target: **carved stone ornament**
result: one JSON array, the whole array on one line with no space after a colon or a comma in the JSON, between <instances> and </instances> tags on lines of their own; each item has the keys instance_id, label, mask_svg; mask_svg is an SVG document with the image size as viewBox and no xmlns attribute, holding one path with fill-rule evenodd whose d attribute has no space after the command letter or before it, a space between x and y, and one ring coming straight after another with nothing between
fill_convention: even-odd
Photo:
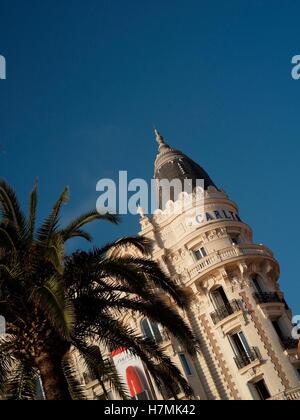
<instances>
[{"instance_id":1,"label":"carved stone ornament","mask_svg":"<svg viewBox=\"0 0 300 420\"><path fill-rule=\"evenodd\" d=\"M209 241L214 241L212 240L218 239L217 231L215 230L213 230L209 232L208 237Z\"/></svg>"},{"instance_id":2,"label":"carved stone ornament","mask_svg":"<svg viewBox=\"0 0 300 420\"><path fill-rule=\"evenodd\" d=\"M247 372L247 377L249 380L253 379L253 378L261 373L261 371L260 367L256 367L249 369Z\"/></svg>"},{"instance_id":3,"label":"carved stone ornament","mask_svg":"<svg viewBox=\"0 0 300 420\"><path fill-rule=\"evenodd\" d=\"M214 276L210 276L210 277L206 279L201 282L201 289L206 293L208 293L216 284L217 286L217 278Z\"/></svg>"},{"instance_id":4,"label":"carved stone ornament","mask_svg":"<svg viewBox=\"0 0 300 420\"><path fill-rule=\"evenodd\" d=\"M218 229L218 236L219 238L223 238L227 237L227 232L225 228L222 228Z\"/></svg>"}]
</instances>

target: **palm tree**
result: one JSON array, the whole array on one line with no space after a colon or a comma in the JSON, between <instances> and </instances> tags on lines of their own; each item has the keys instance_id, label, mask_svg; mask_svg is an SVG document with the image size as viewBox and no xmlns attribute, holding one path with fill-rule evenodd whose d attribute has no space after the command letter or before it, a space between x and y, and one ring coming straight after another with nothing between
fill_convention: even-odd
<instances>
[{"instance_id":1,"label":"palm tree","mask_svg":"<svg viewBox=\"0 0 300 420\"><path fill-rule=\"evenodd\" d=\"M113 223L119 223L118 217L110 214L101 215L94 210L79 217L63 229L58 225L62 207L68 201L68 189L64 190L47 218L40 227L36 229L37 197L37 183L30 195L28 217L23 213L14 191L4 180L0 181L0 314L5 317L7 325L7 335L0 340L0 395L6 399L34 399L36 379L40 377L46 397L50 400L64 400L84 398L72 361L72 353L76 350L87 366L95 372L106 394L106 382L111 384L123 399L127 396L110 359L104 356L113 349L124 347L142 359L160 389L164 386L176 397L174 380L187 395L191 397L192 391L179 371L156 343L138 335L136 331L128 327L122 319L128 313L146 316L150 319L163 325L178 339L191 355L195 354L196 349L194 336L181 317L163 301L157 290L161 290L164 295L168 295L183 309L187 308L188 303L185 295L162 271L157 264L149 259L150 245L144 238L136 237L124 238L100 249L94 249L88 252L77 252L68 257L65 256L65 242L78 236L91 242L91 235L82 228L95 220L107 220ZM130 256L127 249L133 249L136 256Z\"/></svg>"}]
</instances>

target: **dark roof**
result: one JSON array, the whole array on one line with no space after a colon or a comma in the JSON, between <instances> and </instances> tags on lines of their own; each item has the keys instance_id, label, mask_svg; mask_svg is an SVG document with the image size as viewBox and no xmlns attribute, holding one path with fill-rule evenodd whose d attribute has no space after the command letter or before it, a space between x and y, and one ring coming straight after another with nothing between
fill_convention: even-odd
<instances>
[{"instance_id":1,"label":"dark roof","mask_svg":"<svg viewBox=\"0 0 300 420\"><path fill-rule=\"evenodd\" d=\"M180 151L173 149L168 145L165 142L162 136L156 131L156 136L159 146L159 153L157 156L155 163L155 170L154 177L158 180L166 179L170 181L178 178L183 183L185 179L191 179L193 190L196 186L196 180L204 180L204 189L207 190L209 186L217 187L204 169L190 158ZM159 203L160 208L164 207L161 201L161 193ZM178 198L171 194L171 199L175 201Z\"/></svg>"}]
</instances>

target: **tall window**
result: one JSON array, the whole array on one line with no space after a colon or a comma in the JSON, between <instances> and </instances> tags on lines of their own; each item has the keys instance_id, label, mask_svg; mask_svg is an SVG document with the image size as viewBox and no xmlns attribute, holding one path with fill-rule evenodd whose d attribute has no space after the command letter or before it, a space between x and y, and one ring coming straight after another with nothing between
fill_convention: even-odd
<instances>
[{"instance_id":1,"label":"tall window","mask_svg":"<svg viewBox=\"0 0 300 420\"><path fill-rule=\"evenodd\" d=\"M230 336L230 341L234 351L237 356L248 357L250 356L251 352L251 350L247 340L243 332L241 330L241 332L234 334Z\"/></svg>"},{"instance_id":2,"label":"tall window","mask_svg":"<svg viewBox=\"0 0 300 420\"><path fill-rule=\"evenodd\" d=\"M252 274L252 281L255 288L258 293L264 293L263 283L261 278L258 274L254 274L253 276Z\"/></svg>"},{"instance_id":3,"label":"tall window","mask_svg":"<svg viewBox=\"0 0 300 420\"><path fill-rule=\"evenodd\" d=\"M201 259L206 257L207 255L207 253L204 247L199 248L198 250L194 251L194 254L197 260L201 260Z\"/></svg>"},{"instance_id":4,"label":"tall window","mask_svg":"<svg viewBox=\"0 0 300 420\"><path fill-rule=\"evenodd\" d=\"M285 340L285 336L282 329L280 322L280 321L279 317L278 319L272 321L272 324L279 338L282 342Z\"/></svg>"},{"instance_id":5,"label":"tall window","mask_svg":"<svg viewBox=\"0 0 300 420\"><path fill-rule=\"evenodd\" d=\"M181 363L185 373L187 376L191 376L192 374L192 370L190 365L184 353L180 353L179 356Z\"/></svg>"},{"instance_id":6,"label":"tall window","mask_svg":"<svg viewBox=\"0 0 300 420\"><path fill-rule=\"evenodd\" d=\"M162 341L162 336L160 331L158 325L146 318L144 318L141 322L141 328L142 332L145 337L150 339L158 343Z\"/></svg>"},{"instance_id":7,"label":"tall window","mask_svg":"<svg viewBox=\"0 0 300 420\"><path fill-rule=\"evenodd\" d=\"M229 301L224 291L223 287L220 287L211 292L211 295L213 303L216 309L221 308L225 306L229 306Z\"/></svg>"}]
</instances>

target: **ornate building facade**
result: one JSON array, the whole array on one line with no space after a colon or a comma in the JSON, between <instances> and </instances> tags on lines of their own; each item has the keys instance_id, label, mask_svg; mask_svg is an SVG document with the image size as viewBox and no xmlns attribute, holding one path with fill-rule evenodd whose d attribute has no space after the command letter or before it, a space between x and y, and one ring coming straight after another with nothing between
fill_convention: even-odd
<instances>
[{"instance_id":1,"label":"ornate building facade","mask_svg":"<svg viewBox=\"0 0 300 420\"><path fill-rule=\"evenodd\" d=\"M201 350L197 358L191 359L173 338L168 336L163 330L146 319L132 319L129 315L127 322L147 336L159 342L171 358L181 369L193 389L197 399L220 400L300 399L300 360L297 354L297 342L291 337L292 325L292 315L279 286L280 269L272 251L263 245L253 243L252 230L240 217L238 207L223 191L219 190L205 171L183 153L168 146L161 135L156 131L159 150L155 165L155 179L162 180L204 179L204 207L202 217L197 219L197 195L195 190L190 206L179 213L174 210L184 197L185 192L175 197L164 206L161 201L159 207L152 217L147 217L141 212L141 235L152 240L154 244L152 258L192 297L189 311L183 315L199 341ZM92 396L97 395L97 385L88 384ZM153 388L156 399L168 399L167 395L162 396ZM190 221L199 220L198 224Z\"/></svg>"}]
</instances>

